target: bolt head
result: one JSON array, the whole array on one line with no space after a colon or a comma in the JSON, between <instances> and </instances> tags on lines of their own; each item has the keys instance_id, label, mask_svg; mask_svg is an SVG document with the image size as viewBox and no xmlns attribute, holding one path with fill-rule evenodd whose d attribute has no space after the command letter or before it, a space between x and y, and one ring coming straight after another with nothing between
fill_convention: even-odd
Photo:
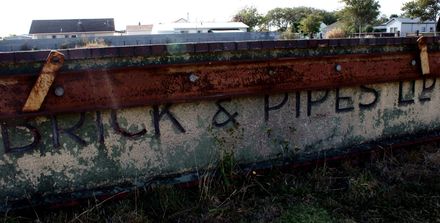
<instances>
[{"instance_id":1,"label":"bolt head","mask_svg":"<svg viewBox=\"0 0 440 223\"><path fill-rule=\"evenodd\" d=\"M61 86L56 86L54 90L55 95L59 97L63 96L65 92L64 88Z\"/></svg>"},{"instance_id":2,"label":"bolt head","mask_svg":"<svg viewBox=\"0 0 440 223\"><path fill-rule=\"evenodd\" d=\"M199 78L196 74L192 74L189 76L189 80L192 82L196 82Z\"/></svg>"},{"instance_id":3,"label":"bolt head","mask_svg":"<svg viewBox=\"0 0 440 223\"><path fill-rule=\"evenodd\" d=\"M411 63L412 66L416 66L417 65L417 61L416 60L412 60Z\"/></svg>"},{"instance_id":4,"label":"bolt head","mask_svg":"<svg viewBox=\"0 0 440 223\"><path fill-rule=\"evenodd\" d=\"M60 63L60 58L56 56L55 56L53 57L52 57L50 61L51 61L52 64L56 64Z\"/></svg>"},{"instance_id":5,"label":"bolt head","mask_svg":"<svg viewBox=\"0 0 440 223\"><path fill-rule=\"evenodd\" d=\"M270 76L274 76L276 73L277 72L273 70L269 70L269 74Z\"/></svg>"}]
</instances>

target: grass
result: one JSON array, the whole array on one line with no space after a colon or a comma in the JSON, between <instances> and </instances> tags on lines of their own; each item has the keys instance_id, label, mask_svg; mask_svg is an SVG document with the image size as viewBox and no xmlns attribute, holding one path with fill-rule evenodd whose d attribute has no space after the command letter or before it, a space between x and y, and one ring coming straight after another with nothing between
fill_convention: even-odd
<instances>
[{"instance_id":1,"label":"grass","mask_svg":"<svg viewBox=\"0 0 440 223\"><path fill-rule=\"evenodd\" d=\"M279 222L284 223L324 223L335 222L335 221L329 214L325 209L311 205L300 204L291 207L288 209L286 211L278 220Z\"/></svg>"},{"instance_id":2,"label":"grass","mask_svg":"<svg viewBox=\"0 0 440 223\"><path fill-rule=\"evenodd\" d=\"M140 190L130 194L127 198L121 200L91 201L87 204L71 209L43 210L30 210L26 213L7 213L1 220L5 222L95 222L301 222L434 222L440 222L440 153L438 145L430 145L397 152L393 154L389 152L373 156L367 160L352 160L333 165L328 164L310 169L296 169L284 170L276 169L251 173L247 176L237 175L237 167L231 155L226 154L224 163L219 164L218 175L204 175L197 186L188 188L176 186L162 186L152 189Z\"/></svg>"}]
</instances>

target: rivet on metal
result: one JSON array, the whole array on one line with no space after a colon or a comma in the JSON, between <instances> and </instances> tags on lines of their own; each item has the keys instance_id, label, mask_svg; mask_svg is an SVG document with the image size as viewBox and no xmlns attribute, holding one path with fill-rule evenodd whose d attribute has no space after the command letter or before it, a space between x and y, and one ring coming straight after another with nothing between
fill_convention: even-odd
<instances>
[{"instance_id":1,"label":"rivet on metal","mask_svg":"<svg viewBox=\"0 0 440 223\"><path fill-rule=\"evenodd\" d=\"M269 74L270 76L274 76L276 73L277 72L273 70L269 70Z\"/></svg>"},{"instance_id":2,"label":"rivet on metal","mask_svg":"<svg viewBox=\"0 0 440 223\"><path fill-rule=\"evenodd\" d=\"M192 74L189 76L189 80L192 82L196 82L199 78L196 74Z\"/></svg>"},{"instance_id":3,"label":"rivet on metal","mask_svg":"<svg viewBox=\"0 0 440 223\"><path fill-rule=\"evenodd\" d=\"M60 58L59 58L56 56L55 56L51 58L51 63L54 64L58 64L60 62Z\"/></svg>"},{"instance_id":4,"label":"rivet on metal","mask_svg":"<svg viewBox=\"0 0 440 223\"><path fill-rule=\"evenodd\" d=\"M340 64L336 64L335 68L337 72L341 72L342 70L342 66Z\"/></svg>"},{"instance_id":5,"label":"rivet on metal","mask_svg":"<svg viewBox=\"0 0 440 223\"><path fill-rule=\"evenodd\" d=\"M65 91L63 87L61 86L56 86L54 92L56 96L60 97L64 95Z\"/></svg>"},{"instance_id":6,"label":"rivet on metal","mask_svg":"<svg viewBox=\"0 0 440 223\"><path fill-rule=\"evenodd\" d=\"M416 60L412 60L411 63L412 66L416 66L417 64Z\"/></svg>"}]
</instances>

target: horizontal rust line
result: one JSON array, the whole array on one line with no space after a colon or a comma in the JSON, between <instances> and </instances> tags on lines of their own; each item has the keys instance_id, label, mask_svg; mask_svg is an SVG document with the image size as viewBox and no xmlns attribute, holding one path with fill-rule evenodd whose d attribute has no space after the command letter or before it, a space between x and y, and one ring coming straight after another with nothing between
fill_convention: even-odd
<instances>
[{"instance_id":1,"label":"horizontal rust line","mask_svg":"<svg viewBox=\"0 0 440 223\"><path fill-rule=\"evenodd\" d=\"M234 97L313 90L320 90L351 86L418 79L423 78L419 65L411 65L414 59L419 64L417 52L413 53L397 53L382 55L370 54L320 57L312 59L302 58L252 62L216 62L204 64L173 65L156 67L142 67L125 69L103 70L63 73L58 74L52 88L39 112L26 114L20 111L36 79L33 75L20 75L0 78L0 119L62 113L124 108L128 107L172 103L190 102L197 100L210 100ZM432 74L426 77L437 77L440 73L440 52L430 53L430 63ZM54 87L64 87L64 95L60 97L54 94ZM337 72L336 65L340 65L341 70Z\"/></svg>"},{"instance_id":2,"label":"horizontal rust line","mask_svg":"<svg viewBox=\"0 0 440 223\"><path fill-rule=\"evenodd\" d=\"M135 46L113 47L58 50L65 55L66 60L86 59L116 57L149 56L155 56L190 53L210 53L228 51L263 50L280 49L296 49L317 48L332 47L367 46L413 45L417 44L417 38L409 37L395 38L386 37L388 38L370 38L330 39L302 40L254 41L222 42L188 43L178 44L147 45ZM36 62L45 60L51 50L44 50L42 51L1 52L0 53L0 63ZM440 37L426 37L428 45L440 41Z\"/></svg>"}]
</instances>

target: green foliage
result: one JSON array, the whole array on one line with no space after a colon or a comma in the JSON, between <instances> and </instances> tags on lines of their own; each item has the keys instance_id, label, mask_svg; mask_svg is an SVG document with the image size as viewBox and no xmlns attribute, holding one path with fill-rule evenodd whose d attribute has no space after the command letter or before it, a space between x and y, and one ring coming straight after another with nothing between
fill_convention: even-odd
<instances>
[{"instance_id":1,"label":"green foliage","mask_svg":"<svg viewBox=\"0 0 440 223\"><path fill-rule=\"evenodd\" d=\"M389 18L390 19L397 18L400 16L396 14L391 14Z\"/></svg>"},{"instance_id":2,"label":"green foliage","mask_svg":"<svg viewBox=\"0 0 440 223\"><path fill-rule=\"evenodd\" d=\"M282 32L280 36L280 39L287 40L298 39L302 37L302 35L298 33L295 33L290 26L286 31Z\"/></svg>"},{"instance_id":3,"label":"green foliage","mask_svg":"<svg viewBox=\"0 0 440 223\"><path fill-rule=\"evenodd\" d=\"M438 24L437 16L439 15L440 9L440 1L438 0L413 0L404 4L402 8L402 11L404 11L403 15L407 17L415 18L418 17L423 21L430 20L436 21L437 23L436 31L440 31L439 22Z\"/></svg>"},{"instance_id":4,"label":"green foliage","mask_svg":"<svg viewBox=\"0 0 440 223\"><path fill-rule=\"evenodd\" d=\"M316 14L312 14L301 20L300 25L300 29L303 33L308 34L313 34L319 32L320 25L322 20L322 16Z\"/></svg>"},{"instance_id":5,"label":"green foliage","mask_svg":"<svg viewBox=\"0 0 440 223\"><path fill-rule=\"evenodd\" d=\"M246 7L242 9L233 16L232 21L237 22L242 22L247 25L249 26L250 31L255 31L256 27L260 25L262 22L263 21L263 17L258 11L255 7Z\"/></svg>"},{"instance_id":6,"label":"green foliage","mask_svg":"<svg viewBox=\"0 0 440 223\"><path fill-rule=\"evenodd\" d=\"M385 15L381 15L379 18L372 22L372 25L381 25L389 21L390 19Z\"/></svg>"},{"instance_id":7,"label":"green foliage","mask_svg":"<svg viewBox=\"0 0 440 223\"><path fill-rule=\"evenodd\" d=\"M233 177L235 174L235 170L237 163L232 152L227 152L225 151L220 162L219 168L221 176L222 176L225 186L230 186L233 179Z\"/></svg>"},{"instance_id":8,"label":"green foliage","mask_svg":"<svg viewBox=\"0 0 440 223\"><path fill-rule=\"evenodd\" d=\"M274 28L278 31L283 32L290 30L294 33L299 31L301 21L309 16L313 14L320 17L322 22L329 25L337 21L337 16L335 12L330 12L313 8L307 7L294 7L292 8L276 8L269 11L264 18L264 22L267 28L268 27Z\"/></svg>"},{"instance_id":9,"label":"green foliage","mask_svg":"<svg viewBox=\"0 0 440 223\"><path fill-rule=\"evenodd\" d=\"M322 18L322 22L327 25L330 25L336 22L337 22L338 18L336 14L336 12L330 12L323 10L318 10L316 13L320 15Z\"/></svg>"},{"instance_id":10,"label":"green foliage","mask_svg":"<svg viewBox=\"0 0 440 223\"><path fill-rule=\"evenodd\" d=\"M340 18L340 22L344 24L344 25L340 27L345 33L353 33L357 31L358 29L358 25L357 27L355 18L349 13L349 11L345 8L341 10L336 12L338 18Z\"/></svg>"},{"instance_id":11,"label":"green foliage","mask_svg":"<svg viewBox=\"0 0 440 223\"><path fill-rule=\"evenodd\" d=\"M440 10L440 4L439 0L414 0L404 4L402 8L402 11L404 11L404 15L412 18L419 17L424 21L429 20L433 20L435 21Z\"/></svg>"},{"instance_id":12,"label":"green foliage","mask_svg":"<svg viewBox=\"0 0 440 223\"><path fill-rule=\"evenodd\" d=\"M347 21L346 22L353 26L359 27L357 31L361 32L363 31L362 27L369 24L373 23L379 15L380 11L379 12L380 6L377 0L341 0L347 6L343 9L344 15ZM347 19L348 16L351 19Z\"/></svg>"},{"instance_id":13,"label":"green foliage","mask_svg":"<svg viewBox=\"0 0 440 223\"><path fill-rule=\"evenodd\" d=\"M293 20L290 16L292 16L288 13L291 11L287 8L276 8L271 10L266 14L265 19L266 22L269 27L274 27L279 31L281 32L286 31L290 24Z\"/></svg>"}]
</instances>

